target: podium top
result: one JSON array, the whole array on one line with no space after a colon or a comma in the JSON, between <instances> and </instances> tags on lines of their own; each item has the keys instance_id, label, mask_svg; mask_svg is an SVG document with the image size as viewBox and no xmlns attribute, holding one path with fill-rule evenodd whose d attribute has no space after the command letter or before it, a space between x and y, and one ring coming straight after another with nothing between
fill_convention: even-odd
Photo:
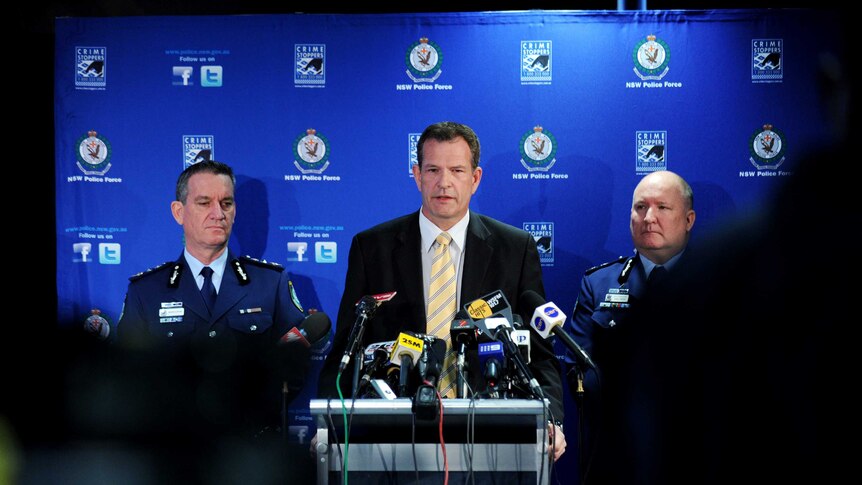
<instances>
[{"instance_id":1,"label":"podium top","mask_svg":"<svg viewBox=\"0 0 862 485\"><path fill-rule=\"evenodd\" d=\"M540 401L528 399L486 399L482 400L460 399L443 399L443 413L450 415L461 415L469 413L483 415L502 415L511 416L518 415L541 416L545 413L546 399L544 404ZM412 414L412 398L397 398L392 400L382 399L348 399L343 402L347 411L367 415L399 415ZM337 399L311 399L310 404L310 411L312 415L325 415L342 409L342 402Z\"/></svg>"}]
</instances>

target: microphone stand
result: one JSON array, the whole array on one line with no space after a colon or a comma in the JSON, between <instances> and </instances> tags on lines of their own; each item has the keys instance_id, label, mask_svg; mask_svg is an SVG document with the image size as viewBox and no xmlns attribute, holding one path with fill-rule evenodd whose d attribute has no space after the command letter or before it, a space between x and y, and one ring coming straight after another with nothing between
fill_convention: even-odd
<instances>
[{"instance_id":1,"label":"microphone stand","mask_svg":"<svg viewBox=\"0 0 862 485\"><path fill-rule=\"evenodd\" d=\"M466 388L466 381L464 378L464 373L465 357L466 345L463 341L459 343L459 348L456 360L456 398L465 398L467 393Z\"/></svg>"},{"instance_id":2,"label":"microphone stand","mask_svg":"<svg viewBox=\"0 0 862 485\"><path fill-rule=\"evenodd\" d=\"M571 372L575 372L576 378L576 389L574 394L576 407L578 411L577 420L577 435L578 457L579 469L581 473L581 483L585 477L585 451L583 447L584 431L583 433L584 419L584 388L583 384L584 378L584 374L579 363L575 361Z\"/></svg>"},{"instance_id":3,"label":"microphone stand","mask_svg":"<svg viewBox=\"0 0 862 485\"><path fill-rule=\"evenodd\" d=\"M361 363L363 362L358 358L353 368L353 371L351 391L350 395L353 396L358 391L359 379L362 366ZM364 347L360 346L357 350L359 356L364 356ZM361 335L360 338L361 341Z\"/></svg>"},{"instance_id":4,"label":"microphone stand","mask_svg":"<svg viewBox=\"0 0 862 485\"><path fill-rule=\"evenodd\" d=\"M356 350L363 338L366 321L373 316L377 306L377 303L372 296L362 298L358 304L356 309L357 317L348 339L348 344L339 366L338 373L341 374L348 364L351 357L355 354Z\"/></svg>"}]
</instances>

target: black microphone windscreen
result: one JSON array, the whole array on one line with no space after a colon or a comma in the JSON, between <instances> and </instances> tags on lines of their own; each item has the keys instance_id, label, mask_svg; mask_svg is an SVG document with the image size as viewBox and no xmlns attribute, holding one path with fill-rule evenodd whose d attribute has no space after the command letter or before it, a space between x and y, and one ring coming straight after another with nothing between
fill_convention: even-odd
<instances>
[{"instance_id":1,"label":"black microphone windscreen","mask_svg":"<svg viewBox=\"0 0 862 485\"><path fill-rule=\"evenodd\" d=\"M332 326L330 317L324 313L320 311L313 313L304 319L300 326L305 333L307 339L311 345L313 345L328 336Z\"/></svg>"},{"instance_id":2,"label":"black microphone windscreen","mask_svg":"<svg viewBox=\"0 0 862 485\"><path fill-rule=\"evenodd\" d=\"M536 308L547 303L545 298L533 290L527 290L519 297L519 307L524 314L532 314Z\"/></svg>"}]
</instances>

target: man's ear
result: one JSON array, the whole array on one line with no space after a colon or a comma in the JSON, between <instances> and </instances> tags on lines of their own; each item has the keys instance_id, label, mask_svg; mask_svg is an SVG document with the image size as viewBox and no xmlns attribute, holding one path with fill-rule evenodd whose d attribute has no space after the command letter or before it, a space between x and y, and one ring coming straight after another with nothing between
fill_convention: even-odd
<instances>
[{"instance_id":1,"label":"man's ear","mask_svg":"<svg viewBox=\"0 0 862 485\"><path fill-rule=\"evenodd\" d=\"M176 201L172 201L170 206L172 214L175 220L179 225L183 225L183 210L184 206L182 202Z\"/></svg>"}]
</instances>

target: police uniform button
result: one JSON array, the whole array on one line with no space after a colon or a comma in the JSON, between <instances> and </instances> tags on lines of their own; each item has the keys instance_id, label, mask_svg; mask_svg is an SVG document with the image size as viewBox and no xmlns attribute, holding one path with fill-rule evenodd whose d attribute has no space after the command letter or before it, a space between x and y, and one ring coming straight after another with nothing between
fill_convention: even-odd
<instances>
[{"instance_id":1,"label":"police uniform button","mask_svg":"<svg viewBox=\"0 0 862 485\"><path fill-rule=\"evenodd\" d=\"M257 330L257 326L255 325L251 325L249 328L249 330L253 332Z\"/></svg>"},{"instance_id":2,"label":"police uniform button","mask_svg":"<svg viewBox=\"0 0 862 485\"><path fill-rule=\"evenodd\" d=\"M168 336L166 337L173 337L174 334L173 331L168 331L166 335Z\"/></svg>"},{"instance_id":3,"label":"police uniform button","mask_svg":"<svg viewBox=\"0 0 862 485\"><path fill-rule=\"evenodd\" d=\"M215 331L210 331L208 335L212 338L216 336L217 334L217 332Z\"/></svg>"}]
</instances>

